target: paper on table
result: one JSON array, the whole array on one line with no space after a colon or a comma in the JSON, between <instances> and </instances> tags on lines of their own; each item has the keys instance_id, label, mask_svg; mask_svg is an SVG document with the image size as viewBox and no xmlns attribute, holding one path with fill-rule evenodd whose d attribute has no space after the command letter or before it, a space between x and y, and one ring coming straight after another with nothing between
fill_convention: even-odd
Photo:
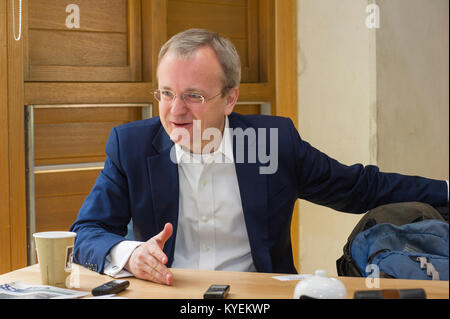
<instances>
[{"instance_id":1,"label":"paper on table","mask_svg":"<svg viewBox=\"0 0 450 319\"><path fill-rule=\"evenodd\" d=\"M0 299L63 299L80 298L89 294L88 292L79 291L61 288L45 285L31 285L18 281L7 283L7 284L0 285Z\"/></svg>"},{"instance_id":2,"label":"paper on table","mask_svg":"<svg viewBox=\"0 0 450 319\"><path fill-rule=\"evenodd\" d=\"M282 281L296 280L300 280L308 278L312 276L312 274L300 274L296 275L291 275L273 276L272 278Z\"/></svg>"}]
</instances>

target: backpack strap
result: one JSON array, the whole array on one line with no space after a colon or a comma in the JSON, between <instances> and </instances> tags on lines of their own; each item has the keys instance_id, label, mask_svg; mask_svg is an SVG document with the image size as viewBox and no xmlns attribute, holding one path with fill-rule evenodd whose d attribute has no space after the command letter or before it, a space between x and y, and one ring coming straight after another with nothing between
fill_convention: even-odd
<instances>
[{"instance_id":1,"label":"backpack strap","mask_svg":"<svg viewBox=\"0 0 450 319\"><path fill-rule=\"evenodd\" d=\"M378 255L381 253L385 252L389 252L391 250L387 249L383 249L376 251L376 252L369 256L367 264L372 264L373 259Z\"/></svg>"},{"instance_id":2,"label":"backpack strap","mask_svg":"<svg viewBox=\"0 0 450 319\"><path fill-rule=\"evenodd\" d=\"M368 264L372 264L373 259L378 255L384 252L388 252L391 250L387 249L382 249L377 251L370 256L369 256L368 260ZM379 275L380 278L397 278L393 276L380 270L378 275Z\"/></svg>"}]
</instances>

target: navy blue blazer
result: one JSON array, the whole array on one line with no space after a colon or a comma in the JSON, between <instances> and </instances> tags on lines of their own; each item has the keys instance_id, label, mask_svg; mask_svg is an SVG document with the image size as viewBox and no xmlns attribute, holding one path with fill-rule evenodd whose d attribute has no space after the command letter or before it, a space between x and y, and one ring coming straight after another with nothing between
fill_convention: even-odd
<instances>
[{"instance_id":1,"label":"navy blue blazer","mask_svg":"<svg viewBox=\"0 0 450 319\"><path fill-rule=\"evenodd\" d=\"M291 219L295 201L300 198L344 212L361 213L380 205L395 202L416 201L425 202L435 206L447 206L447 182L419 177L380 172L376 166L344 165L322 153L301 139L291 120L287 118L256 115L245 116L233 113L229 117L230 128L255 129L256 135L245 140L245 149L262 146L262 129L266 128L267 155L270 149L270 127L278 130L278 167L274 174L260 174L260 166L269 165L256 161L236 161L236 142L234 146L235 165L246 226L255 267L259 272L296 273L293 262L290 233ZM124 239L129 221L133 220L135 240L145 241L159 233L168 221L174 225L174 233L163 248L168 258L168 266L172 265L176 238L179 203L178 165L170 160L170 151L173 144L161 124L159 117L133 122L112 129L106 145L106 158L104 168L100 173L92 190L82 206L77 219L70 229L77 233L74 251L74 261L91 269L102 272L105 258L112 247Z\"/></svg>"}]
</instances>

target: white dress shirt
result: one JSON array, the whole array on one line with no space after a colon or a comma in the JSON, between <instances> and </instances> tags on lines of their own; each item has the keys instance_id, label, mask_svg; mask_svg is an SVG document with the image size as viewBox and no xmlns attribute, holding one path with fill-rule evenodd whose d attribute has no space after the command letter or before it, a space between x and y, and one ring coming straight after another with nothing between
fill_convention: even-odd
<instances>
[{"instance_id":1,"label":"white dress shirt","mask_svg":"<svg viewBox=\"0 0 450 319\"><path fill-rule=\"evenodd\" d=\"M193 154L184 150L177 144L175 146L179 177L179 205L178 224L175 244L174 259L171 267L178 268L213 270L248 271L255 271L244 218L237 177L235 169L231 135L229 131L228 117L226 118L223 137L218 150L210 154ZM123 269L134 249L143 242L133 241L124 241L114 246L106 258L104 273L117 278L132 275Z\"/></svg>"}]
</instances>

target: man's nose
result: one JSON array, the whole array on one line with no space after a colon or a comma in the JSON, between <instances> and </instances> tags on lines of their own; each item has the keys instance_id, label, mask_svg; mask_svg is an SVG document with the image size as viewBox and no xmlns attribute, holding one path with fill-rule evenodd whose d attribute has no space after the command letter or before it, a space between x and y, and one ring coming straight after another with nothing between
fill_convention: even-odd
<instances>
[{"instance_id":1,"label":"man's nose","mask_svg":"<svg viewBox=\"0 0 450 319\"><path fill-rule=\"evenodd\" d=\"M181 96L176 96L171 105L171 113L174 115L182 114L186 113L187 109L186 103L184 101Z\"/></svg>"}]
</instances>

